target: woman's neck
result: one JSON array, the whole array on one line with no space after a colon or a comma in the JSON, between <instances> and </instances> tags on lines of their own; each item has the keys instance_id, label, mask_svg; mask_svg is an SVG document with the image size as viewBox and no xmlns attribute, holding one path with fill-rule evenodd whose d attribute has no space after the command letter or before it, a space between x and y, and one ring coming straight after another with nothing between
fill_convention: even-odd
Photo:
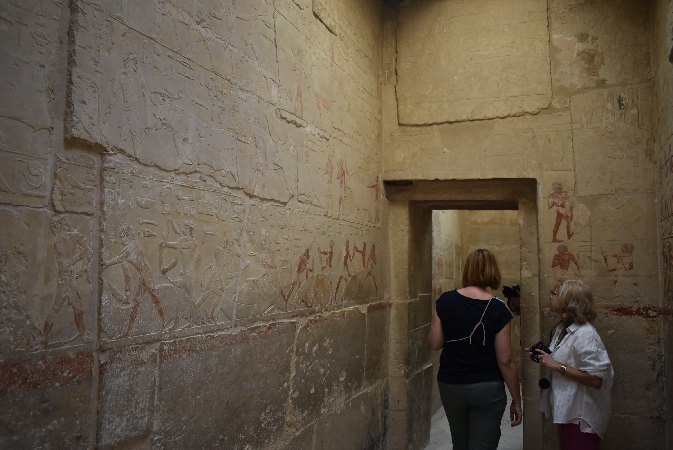
<instances>
[{"instance_id":1,"label":"woman's neck","mask_svg":"<svg viewBox=\"0 0 673 450\"><path fill-rule=\"evenodd\" d=\"M466 286L457 290L460 294L465 296L471 298L482 300L489 300L493 297L491 293L487 290L481 287L475 286Z\"/></svg>"}]
</instances>

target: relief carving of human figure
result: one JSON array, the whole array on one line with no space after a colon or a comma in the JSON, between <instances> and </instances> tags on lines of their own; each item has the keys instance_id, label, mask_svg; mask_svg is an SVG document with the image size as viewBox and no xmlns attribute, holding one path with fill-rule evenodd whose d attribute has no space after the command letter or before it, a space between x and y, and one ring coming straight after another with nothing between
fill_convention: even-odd
<instances>
[{"instance_id":1,"label":"relief carving of human figure","mask_svg":"<svg viewBox=\"0 0 673 450\"><path fill-rule=\"evenodd\" d=\"M160 243L160 270L161 274L165 275L172 284L183 291L191 301L194 301L193 290L193 275L197 245L194 235L194 224L189 220L185 221L181 227L178 227L172 219L169 219L169 224L178 237L175 241L168 241L162 240ZM176 249L176 256L168 264L164 264L163 257L163 248Z\"/></svg>"},{"instance_id":2,"label":"relief carving of human figure","mask_svg":"<svg viewBox=\"0 0 673 450\"><path fill-rule=\"evenodd\" d=\"M318 252L320 256L321 262L321 270L325 270L327 267L332 268L332 262L334 251L333 252L334 245L334 241L330 240L329 244L329 248L323 251L318 245ZM323 256L326 257L323 262Z\"/></svg>"},{"instance_id":3,"label":"relief carving of human figure","mask_svg":"<svg viewBox=\"0 0 673 450\"><path fill-rule=\"evenodd\" d=\"M339 162L337 177L339 181L339 189L340 193L338 203L338 214L341 215L344 206L345 200L346 195L348 187L347 179L348 171L346 167L345 160L341 159Z\"/></svg>"},{"instance_id":4,"label":"relief carving of human figure","mask_svg":"<svg viewBox=\"0 0 673 450\"><path fill-rule=\"evenodd\" d=\"M144 293L149 295L161 320L162 328L164 327L165 319L165 315L161 301L151 276L151 270L141 246L134 235L134 229L130 224L125 224L120 227L119 233L119 237L125 246L118 255L107 261L103 262L103 267L109 267L120 263L125 274L129 273L129 266L137 271L138 277L136 290L131 303L131 311L126 330L122 333L121 337L128 337L135 322L139 306ZM129 292L128 287L125 291Z\"/></svg>"},{"instance_id":5,"label":"relief carving of human figure","mask_svg":"<svg viewBox=\"0 0 673 450\"><path fill-rule=\"evenodd\" d=\"M350 244L349 240L347 238L345 245L344 251L342 259L342 265L340 274L334 292L333 297L333 301L336 301L338 291L342 281L346 281L352 276L350 272L349 264L353 259L355 255L351 253ZM345 268L346 275L344 275L344 270Z\"/></svg>"},{"instance_id":6,"label":"relief carving of human figure","mask_svg":"<svg viewBox=\"0 0 673 450\"><path fill-rule=\"evenodd\" d=\"M376 245L372 244L370 252L367 258L365 269L365 273L363 281L370 277L373 282L375 288L375 292L378 292L378 288L374 272L376 264L376 257L375 246Z\"/></svg>"},{"instance_id":7,"label":"relief carving of human figure","mask_svg":"<svg viewBox=\"0 0 673 450\"><path fill-rule=\"evenodd\" d=\"M563 242L557 238L558 232L563 222L565 222L566 234L566 239L568 240L572 238L574 234L573 227L573 203L571 198L569 192L564 189L562 183L558 182L553 184L553 191L548 197L548 209L555 208L556 214L552 237L552 242Z\"/></svg>"},{"instance_id":8,"label":"relief carving of human figure","mask_svg":"<svg viewBox=\"0 0 673 450\"><path fill-rule=\"evenodd\" d=\"M89 283L89 266L92 254L91 250L86 243L83 236L72 224L68 217L63 215L58 215L51 218L50 226L54 239L54 244L58 269L56 294L54 302L46 318L43 329L43 335L44 345L48 344L49 334L52 329L55 318L65 305L71 306L73 312L75 325L78 331L78 335L85 341L91 340L92 336L86 329L82 304L82 298L79 287L79 278L85 278Z\"/></svg>"},{"instance_id":9,"label":"relief carving of human figure","mask_svg":"<svg viewBox=\"0 0 673 450\"><path fill-rule=\"evenodd\" d=\"M295 270L295 273L287 294L280 288L280 292L284 300L286 311L288 306L290 298L295 289L299 288L302 282L301 277L303 273L305 276L305 280L308 280L309 273L314 272L314 262L311 258L309 248L306 248L300 257ZM309 260L311 260L311 265L309 268Z\"/></svg>"}]
</instances>

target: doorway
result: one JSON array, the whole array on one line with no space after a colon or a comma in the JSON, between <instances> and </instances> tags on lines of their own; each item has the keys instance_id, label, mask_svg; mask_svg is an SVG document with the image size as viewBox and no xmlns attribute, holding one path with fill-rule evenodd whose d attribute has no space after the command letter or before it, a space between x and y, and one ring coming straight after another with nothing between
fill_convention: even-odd
<instances>
[{"instance_id":1,"label":"doorway","mask_svg":"<svg viewBox=\"0 0 673 450\"><path fill-rule=\"evenodd\" d=\"M519 210L502 210L432 210L432 271L433 301L439 297L441 293L461 287L462 267L469 253L479 248L487 248L495 255L499 264L502 282L499 289L490 292L506 301L502 288L520 284L520 254L521 242L519 228ZM438 390L434 389L431 394L431 411L432 415L429 444L425 450L444 449L450 448L450 430L441 403ZM502 425L502 433L499 448L514 450L521 450L523 443L523 427L512 428L509 424L508 414L504 414ZM512 349L520 374L521 370L521 321L519 305L510 305L514 318L512 322ZM433 368L433 381L437 377L440 351L431 353Z\"/></svg>"},{"instance_id":2,"label":"doorway","mask_svg":"<svg viewBox=\"0 0 673 450\"><path fill-rule=\"evenodd\" d=\"M389 232L388 256L390 261L388 280L388 287L392 304L390 363L389 369L390 381L391 416L396 425L391 431L388 441L398 444L405 441L407 448L425 448L430 435L430 422L433 411L433 393L436 389L433 373L432 357L424 341L430 323L433 294L432 211L513 211L517 217L520 247L519 248L518 280L521 286L521 321L526 325L521 328L521 342L534 342L540 337L539 264L537 206L537 179L492 179L487 180L397 180L385 182L388 207L387 228ZM523 429L525 448L539 448L542 443L542 422L536 408L538 395L537 381L540 376L533 365L524 365L521 375L524 406L524 420Z\"/></svg>"}]
</instances>

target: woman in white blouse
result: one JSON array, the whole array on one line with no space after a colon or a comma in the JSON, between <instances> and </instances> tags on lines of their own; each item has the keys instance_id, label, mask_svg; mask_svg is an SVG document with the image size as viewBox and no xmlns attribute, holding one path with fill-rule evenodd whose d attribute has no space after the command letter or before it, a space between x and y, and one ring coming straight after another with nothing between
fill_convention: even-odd
<instances>
[{"instance_id":1,"label":"woman in white blouse","mask_svg":"<svg viewBox=\"0 0 673 450\"><path fill-rule=\"evenodd\" d=\"M551 381L551 389L542 391L540 409L547 417L551 416L558 427L561 450L569 450L598 449L606 431L611 407L611 391L614 374L611 362L605 347L595 328L590 323L596 316L592 295L589 286L581 280L567 280L556 290L550 291L550 310L560 315L561 320L554 330L550 345L551 355L537 349L539 361L545 368L545 377Z\"/></svg>"}]
</instances>

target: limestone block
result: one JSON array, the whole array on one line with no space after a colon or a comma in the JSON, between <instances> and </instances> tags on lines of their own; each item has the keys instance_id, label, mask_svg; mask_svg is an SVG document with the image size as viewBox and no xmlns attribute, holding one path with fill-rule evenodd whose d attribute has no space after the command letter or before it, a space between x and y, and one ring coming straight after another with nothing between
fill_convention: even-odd
<instances>
[{"instance_id":1,"label":"limestone block","mask_svg":"<svg viewBox=\"0 0 673 450\"><path fill-rule=\"evenodd\" d=\"M92 381L93 365L93 355L89 352L75 352L65 355L43 354L33 359L15 363L9 362L0 363L0 400L3 406L0 412L0 420L3 425L0 431L0 448L44 448L65 447L75 449L93 448L95 444L93 440L95 423L95 416L91 414L94 388Z\"/></svg>"},{"instance_id":2,"label":"limestone block","mask_svg":"<svg viewBox=\"0 0 673 450\"><path fill-rule=\"evenodd\" d=\"M334 82L337 69L332 59L328 57L329 40L316 39L312 35L313 41L283 15L278 15L276 22L276 37L278 44L278 52L280 87L280 107L322 130L331 133L331 111L338 99L338 93Z\"/></svg>"},{"instance_id":3,"label":"limestone block","mask_svg":"<svg viewBox=\"0 0 673 450\"><path fill-rule=\"evenodd\" d=\"M372 225L379 224L381 220L382 184L378 175L378 163L374 160L365 157L337 139L329 138L325 133L313 133L310 127L305 127L306 135L293 141L290 148L296 148L298 155L298 173L297 192L299 201L321 209L324 215L331 217L347 217L350 221ZM290 113L281 113L284 117Z\"/></svg>"},{"instance_id":4,"label":"limestone block","mask_svg":"<svg viewBox=\"0 0 673 450\"><path fill-rule=\"evenodd\" d=\"M670 233L661 241L661 259L662 263L661 268L661 273L663 290L664 304L670 307L673 305L673 241L672 237L673 233Z\"/></svg>"},{"instance_id":5,"label":"limestone block","mask_svg":"<svg viewBox=\"0 0 673 450\"><path fill-rule=\"evenodd\" d=\"M373 384L379 380L386 378L388 374L389 351L390 317L391 307L390 303L379 303L369 305L367 309L367 325L365 372L365 379L368 384Z\"/></svg>"},{"instance_id":6,"label":"limestone block","mask_svg":"<svg viewBox=\"0 0 673 450\"><path fill-rule=\"evenodd\" d=\"M662 411L661 415L655 416L644 416L640 413L636 415L618 415L614 414L611 416L605 440L601 444L606 448L663 448L663 437L666 433L666 416ZM647 407L644 411L652 411L651 407Z\"/></svg>"},{"instance_id":7,"label":"limestone block","mask_svg":"<svg viewBox=\"0 0 673 450\"><path fill-rule=\"evenodd\" d=\"M107 448L115 448L129 441L136 441L143 437L148 440L152 430L152 423L156 390L156 376L158 357L158 344L148 346L136 346L111 350L101 353L100 375L101 383L101 399L98 438L100 447Z\"/></svg>"},{"instance_id":8,"label":"limestone block","mask_svg":"<svg viewBox=\"0 0 673 450\"><path fill-rule=\"evenodd\" d=\"M247 310L249 302L258 303L260 297L252 294L261 290L267 303L268 312L281 312L305 310L310 308L337 307L345 304L370 302L377 298L381 274L376 251L377 241L371 241L370 230L361 227L345 225L336 229L333 223L322 216L294 210L280 205L255 203L251 207L246 220L247 225L244 237L243 251L248 260L243 275L245 282L237 299L238 307L242 311Z\"/></svg>"},{"instance_id":9,"label":"limestone block","mask_svg":"<svg viewBox=\"0 0 673 450\"><path fill-rule=\"evenodd\" d=\"M270 101L275 97L277 89L277 65L274 35L273 2L266 0L221 3L209 1L193 3L171 2L164 0L154 0L139 2L128 0L95 0L77 2L81 5L92 5L103 13L99 20L106 26L113 26L113 21L118 21L127 27L142 34L143 41L148 39L166 47L178 56L198 65L215 75L226 79L240 87Z\"/></svg>"},{"instance_id":10,"label":"limestone block","mask_svg":"<svg viewBox=\"0 0 673 450\"><path fill-rule=\"evenodd\" d=\"M534 145L537 153L541 155L544 170L555 171L567 171L573 169L573 155L572 126L570 112L565 112L540 113L532 118L534 133Z\"/></svg>"},{"instance_id":11,"label":"limestone block","mask_svg":"<svg viewBox=\"0 0 673 450\"><path fill-rule=\"evenodd\" d=\"M619 193L652 192L654 180L650 175L654 169L653 158L653 151L650 140L650 107L652 99L650 86L638 86L626 88L602 89L572 96L572 113L576 171L577 175L576 195L590 195Z\"/></svg>"},{"instance_id":12,"label":"limestone block","mask_svg":"<svg viewBox=\"0 0 673 450\"><path fill-rule=\"evenodd\" d=\"M365 49L350 36L347 42L338 41L309 11L298 11L293 2L279 2L280 13L276 19L280 85L279 107L331 136L337 137L347 145L361 152L378 154L380 98L378 88L378 59L371 54L377 54L379 48L367 43ZM367 7L359 3L352 6L356 11ZM340 26L345 26L344 18L339 14ZM331 13L325 12L330 17L334 17L334 8Z\"/></svg>"},{"instance_id":13,"label":"limestone block","mask_svg":"<svg viewBox=\"0 0 673 450\"><path fill-rule=\"evenodd\" d=\"M97 211L99 195L100 163L98 158L84 152L69 151L56 156L56 164L54 180L53 197L54 210L61 212L72 212L92 215Z\"/></svg>"},{"instance_id":14,"label":"limestone block","mask_svg":"<svg viewBox=\"0 0 673 450\"><path fill-rule=\"evenodd\" d=\"M633 316L609 315L605 314L600 316L595 325L607 349L615 371L615 379L612 392L613 406L613 411L625 416L639 416L645 414L657 417L663 417L664 399L661 393L664 389L663 383L664 378L663 374L664 362L662 345L658 336L659 320ZM648 370L632 370L635 368L640 368Z\"/></svg>"},{"instance_id":15,"label":"limestone block","mask_svg":"<svg viewBox=\"0 0 673 450\"><path fill-rule=\"evenodd\" d=\"M660 220L666 220L673 216L673 136L659 151L659 167L660 171L658 199L658 205Z\"/></svg>"},{"instance_id":16,"label":"limestone block","mask_svg":"<svg viewBox=\"0 0 673 450\"><path fill-rule=\"evenodd\" d=\"M65 214L51 215L46 211L34 209L10 209L0 208L0 223L7 224L5 231L0 239L0 297L2 330L0 334L0 354L16 351L31 351L47 346L52 347L92 341L96 334L95 305L94 297L96 273L94 267L94 225L89 218Z\"/></svg>"},{"instance_id":17,"label":"limestone block","mask_svg":"<svg viewBox=\"0 0 673 450\"><path fill-rule=\"evenodd\" d=\"M105 219L102 242L102 277L101 322L106 339L181 329L187 327L232 321L232 303L239 285L241 257L241 235L244 224L244 201L206 177L169 174L160 170L134 165L122 157L107 159L103 166Z\"/></svg>"},{"instance_id":18,"label":"limestone block","mask_svg":"<svg viewBox=\"0 0 673 450\"><path fill-rule=\"evenodd\" d=\"M564 95L584 89L607 85L631 84L648 81L650 74L650 28L651 12L650 7L640 2L634 2L629 0L588 2L579 2L575 0L561 0L550 3L549 12L551 55L551 72L554 79L555 95Z\"/></svg>"},{"instance_id":19,"label":"limestone block","mask_svg":"<svg viewBox=\"0 0 673 450\"><path fill-rule=\"evenodd\" d=\"M365 360L366 316L356 309L326 316L318 316L311 319L299 329L297 338L293 395L291 400L295 415L301 422L315 417L325 410L341 404L361 388L364 374Z\"/></svg>"},{"instance_id":20,"label":"limestone block","mask_svg":"<svg viewBox=\"0 0 673 450\"><path fill-rule=\"evenodd\" d=\"M141 34L86 3L81 3L76 11L73 27L75 50L73 55L67 128L67 135L101 145L108 149L124 152L142 162L169 170L198 171L208 174L227 186L242 187L251 194L286 202L295 188L287 184L296 179L296 158L279 143L285 126L276 115L276 109L267 102L220 77Z\"/></svg>"},{"instance_id":21,"label":"limestone block","mask_svg":"<svg viewBox=\"0 0 673 450\"><path fill-rule=\"evenodd\" d=\"M427 442L430 430L431 422L430 408L432 392L436 387L436 381L432 379L433 370L431 365L413 374L408 381L408 389L407 394L409 398L409 406L407 419L408 427L408 448L420 448Z\"/></svg>"},{"instance_id":22,"label":"limestone block","mask_svg":"<svg viewBox=\"0 0 673 450\"><path fill-rule=\"evenodd\" d=\"M386 170L385 177L391 179L415 179L422 178L431 179L504 178L537 177L542 168L545 157L544 153L536 151L536 140L531 117L514 117L500 120L469 122L441 125L427 129L423 127L408 127L400 128L391 153L386 158L384 166Z\"/></svg>"},{"instance_id":23,"label":"limestone block","mask_svg":"<svg viewBox=\"0 0 673 450\"><path fill-rule=\"evenodd\" d=\"M50 171L51 158L47 154L49 136L46 130L35 132L27 125L12 122L4 118L0 120L0 203L33 206L47 206L52 177ZM38 154L31 154L34 150Z\"/></svg>"},{"instance_id":24,"label":"limestone block","mask_svg":"<svg viewBox=\"0 0 673 450\"><path fill-rule=\"evenodd\" d=\"M673 104L670 100L673 96L673 46L672 42L673 36L673 10L670 2L658 0L654 3L652 41L652 71L654 75L654 93L655 101L653 105L653 117L655 141L661 146L673 136Z\"/></svg>"},{"instance_id":25,"label":"limestone block","mask_svg":"<svg viewBox=\"0 0 673 450\"><path fill-rule=\"evenodd\" d=\"M551 103L551 89L546 2L539 0L517 0L506 4L484 0L451 2L435 1L420 6L414 5L401 9L398 30L397 89L399 121L403 124L423 124L494 118L537 112Z\"/></svg>"},{"instance_id":26,"label":"limestone block","mask_svg":"<svg viewBox=\"0 0 673 450\"><path fill-rule=\"evenodd\" d=\"M23 2L3 2L0 8L3 24L0 34L0 58L2 65L0 72L0 87L3 93L3 99L0 103L0 203L33 206L47 206L50 188L52 159L50 153L54 119L53 107L55 74L60 64L58 59L64 57L62 49L63 30L61 20L63 10L66 5L64 1L45 2L31 0Z\"/></svg>"},{"instance_id":27,"label":"limestone block","mask_svg":"<svg viewBox=\"0 0 673 450\"><path fill-rule=\"evenodd\" d=\"M408 347L407 370L412 372L431 363L431 353L427 343L427 336L431 327L429 324L422 327L410 330L408 333L408 339L409 343Z\"/></svg>"},{"instance_id":28,"label":"limestone block","mask_svg":"<svg viewBox=\"0 0 673 450\"><path fill-rule=\"evenodd\" d=\"M50 78L54 69L55 60L60 56L59 51L62 28L61 17L64 1L56 1L47 3L36 0L30 0L22 2L4 2L0 8L4 23L0 36L0 56L3 62L3 69L0 73L0 81L4 94L0 111L3 118L18 125L23 124L27 125L35 132L48 129L52 122L49 101L53 98L49 91L53 86ZM31 154L30 149L23 149Z\"/></svg>"},{"instance_id":29,"label":"limestone block","mask_svg":"<svg viewBox=\"0 0 673 450\"><path fill-rule=\"evenodd\" d=\"M291 363L296 326L292 321L245 329L236 334L223 334L205 335L163 343L160 350L155 434L152 444L162 448L207 448L216 444L225 448L264 448L277 441L282 432L290 390Z\"/></svg>"},{"instance_id":30,"label":"limestone block","mask_svg":"<svg viewBox=\"0 0 673 450\"><path fill-rule=\"evenodd\" d=\"M315 441L315 449L330 448L354 448L381 449L386 448L384 440L386 419L385 393L380 385L370 391L366 391L345 403L342 409L334 413L323 416L316 424Z\"/></svg>"},{"instance_id":31,"label":"limestone block","mask_svg":"<svg viewBox=\"0 0 673 450\"><path fill-rule=\"evenodd\" d=\"M650 240L654 241L656 234L655 226L656 218L655 206L652 197L647 195L635 195L631 196L599 196L583 198L582 202L586 204L591 212L591 224L592 234L604 241L629 242L634 242L638 240Z\"/></svg>"},{"instance_id":32,"label":"limestone block","mask_svg":"<svg viewBox=\"0 0 673 450\"><path fill-rule=\"evenodd\" d=\"M649 305L658 305L662 302L659 290L659 281L657 275L642 275L638 274L627 277L614 275L610 276L595 276L592 274L586 274L583 278L591 287L595 303L599 305L605 305L609 307L613 305L628 305L629 308L647 307ZM598 263L593 263L593 267L597 267Z\"/></svg>"}]
</instances>

